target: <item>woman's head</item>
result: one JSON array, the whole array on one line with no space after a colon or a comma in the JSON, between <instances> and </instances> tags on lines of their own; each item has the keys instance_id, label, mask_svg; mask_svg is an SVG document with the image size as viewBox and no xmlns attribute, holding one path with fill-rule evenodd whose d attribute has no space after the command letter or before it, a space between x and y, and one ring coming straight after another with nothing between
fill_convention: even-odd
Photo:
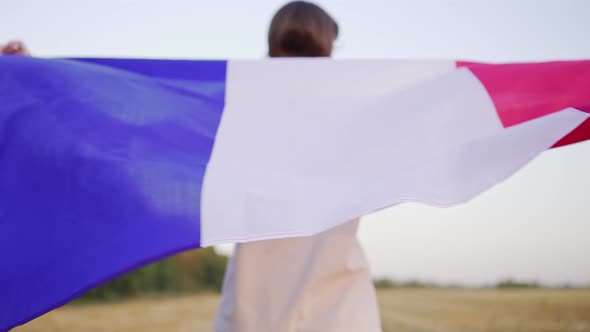
<instances>
[{"instance_id":1,"label":"woman's head","mask_svg":"<svg viewBox=\"0 0 590 332\"><path fill-rule=\"evenodd\" d=\"M269 56L274 57L326 57L331 55L333 43L336 39L338 35L338 26L334 19L321 8L314 4L303 1L295 1L289 3L284 6L276 13L271 22L268 36Z\"/></svg>"}]
</instances>

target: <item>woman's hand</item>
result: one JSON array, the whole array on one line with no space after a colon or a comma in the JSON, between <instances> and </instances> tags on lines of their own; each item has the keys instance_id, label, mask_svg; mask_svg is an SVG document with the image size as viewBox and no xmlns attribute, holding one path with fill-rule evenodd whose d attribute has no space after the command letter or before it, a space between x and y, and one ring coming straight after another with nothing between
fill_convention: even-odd
<instances>
[{"instance_id":1,"label":"woman's hand","mask_svg":"<svg viewBox=\"0 0 590 332\"><path fill-rule=\"evenodd\" d=\"M0 54L5 55L25 55L29 56L30 52L22 41L11 41L4 45L0 44Z\"/></svg>"}]
</instances>

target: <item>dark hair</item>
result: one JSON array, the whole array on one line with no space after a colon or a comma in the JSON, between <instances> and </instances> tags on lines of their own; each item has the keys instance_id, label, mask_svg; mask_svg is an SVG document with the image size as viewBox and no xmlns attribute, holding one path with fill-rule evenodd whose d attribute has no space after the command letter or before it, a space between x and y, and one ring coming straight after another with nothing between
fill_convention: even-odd
<instances>
[{"instance_id":1,"label":"dark hair","mask_svg":"<svg viewBox=\"0 0 590 332\"><path fill-rule=\"evenodd\" d=\"M334 19L320 7L311 3L303 1L293 1L283 6L274 16L271 22L268 35L269 56L274 57L323 57L330 56L332 52L332 46L338 35L338 25Z\"/></svg>"}]
</instances>

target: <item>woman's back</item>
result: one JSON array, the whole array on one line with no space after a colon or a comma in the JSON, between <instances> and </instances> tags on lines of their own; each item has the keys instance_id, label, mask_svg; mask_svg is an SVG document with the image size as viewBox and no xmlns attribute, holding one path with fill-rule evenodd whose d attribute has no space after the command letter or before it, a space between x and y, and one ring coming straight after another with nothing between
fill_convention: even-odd
<instances>
[{"instance_id":1,"label":"woman's back","mask_svg":"<svg viewBox=\"0 0 590 332\"><path fill-rule=\"evenodd\" d=\"M243 332L334 331L343 332L352 331L374 332L381 331L376 295L366 257L356 236L358 219L315 236L254 242L245 244L238 244L228 266L224 282L222 302L216 317L215 331L220 332L238 331ZM286 5L279 10L271 21L268 38L269 57L327 57L331 55L334 41L338 35L338 25L323 9L311 3L296 1Z\"/></svg>"}]
</instances>

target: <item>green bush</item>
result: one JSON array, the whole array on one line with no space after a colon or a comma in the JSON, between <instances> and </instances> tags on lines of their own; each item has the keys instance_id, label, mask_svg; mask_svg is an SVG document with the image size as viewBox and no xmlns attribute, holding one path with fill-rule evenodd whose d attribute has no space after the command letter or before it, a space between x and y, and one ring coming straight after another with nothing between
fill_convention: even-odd
<instances>
[{"instance_id":1,"label":"green bush","mask_svg":"<svg viewBox=\"0 0 590 332\"><path fill-rule=\"evenodd\" d=\"M376 279L374 280L374 284L375 288L380 289L394 288L398 286L393 280L386 278L379 278L381 279Z\"/></svg>"},{"instance_id":2,"label":"green bush","mask_svg":"<svg viewBox=\"0 0 590 332\"><path fill-rule=\"evenodd\" d=\"M188 251L140 268L115 279L86 293L78 302L111 301L131 297L150 294L191 292L202 291L220 291L222 285L225 268L228 258L217 253L213 247Z\"/></svg>"},{"instance_id":3,"label":"green bush","mask_svg":"<svg viewBox=\"0 0 590 332\"><path fill-rule=\"evenodd\" d=\"M530 282L516 281L511 279L507 279L497 283L494 288L503 289L525 288L538 288L541 286L536 282Z\"/></svg>"}]
</instances>

